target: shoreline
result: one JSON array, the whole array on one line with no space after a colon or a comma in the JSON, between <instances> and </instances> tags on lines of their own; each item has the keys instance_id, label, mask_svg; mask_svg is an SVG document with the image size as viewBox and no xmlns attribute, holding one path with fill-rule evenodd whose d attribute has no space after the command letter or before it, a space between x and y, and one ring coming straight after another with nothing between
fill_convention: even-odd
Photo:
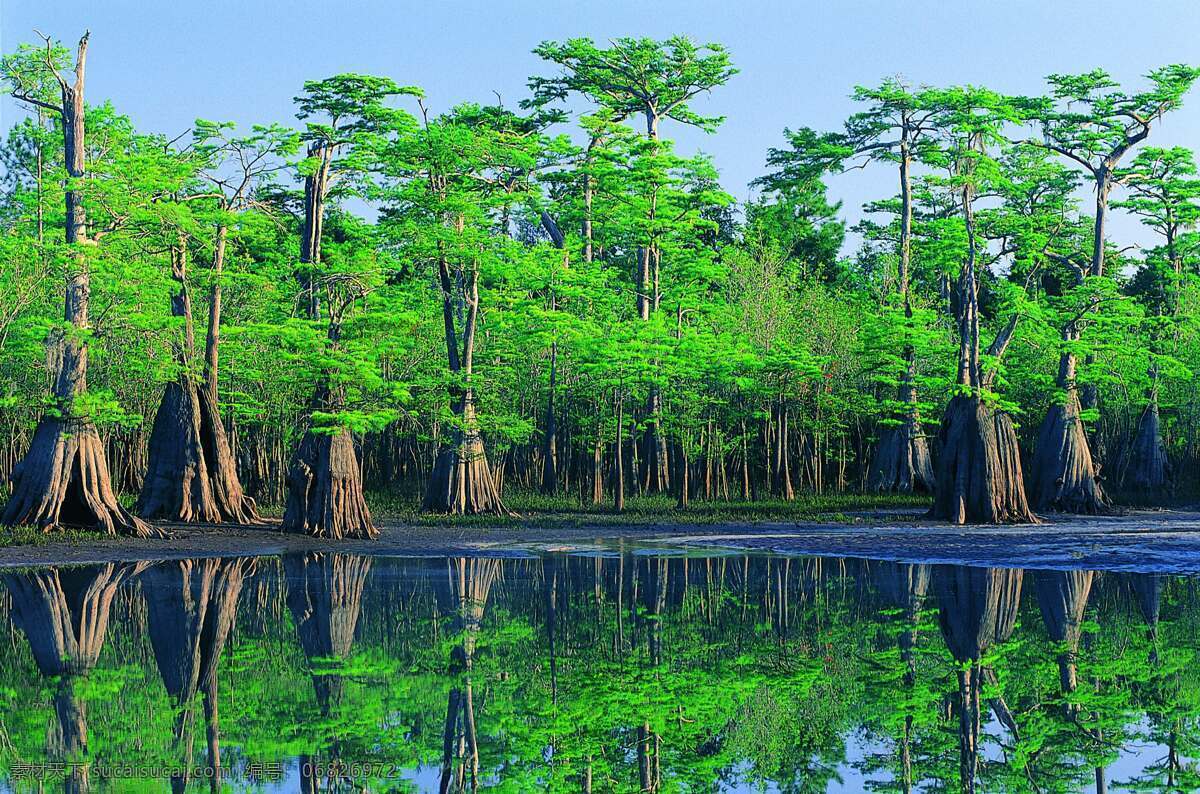
<instances>
[{"instance_id":1,"label":"shoreline","mask_svg":"<svg viewBox=\"0 0 1200 794\"><path fill-rule=\"evenodd\" d=\"M120 561L276 555L323 551L388 556L527 556L550 551L585 553L615 553L623 549L657 549L672 553L763 553L802 556L851 557L891 561L1012 567L1187 573L1200 573L1200 508L1183 510L1133 510L1120 515L1099 517L1057 516L1040 525L994 526L956 526L917 519L904 520L893 510L856 513L854 523L823 521L783 521L692 523L675 521L625 525L537 526L536 522L510 526L428 526L382 520L379 539L335 541L279 532L275 524L258 527L226 525L166 525L173 535L166 539L104 538L0 547L0 568L91 564Z\"/></svg>"}]
</instances>

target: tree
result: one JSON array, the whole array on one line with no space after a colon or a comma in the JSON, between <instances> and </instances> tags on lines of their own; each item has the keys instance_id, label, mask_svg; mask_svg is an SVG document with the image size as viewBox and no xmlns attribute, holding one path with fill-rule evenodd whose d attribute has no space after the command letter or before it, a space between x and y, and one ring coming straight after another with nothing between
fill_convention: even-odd
<instances>
[{"instance_id":1,"label":"tree","mask_svg":"<svg viewBox=\"0 0 1200 794\"><path fill-rule=\"evenodd\" d=\"M191 148L177 157L188 181L178 186L175 216L166 220L175 239L168 243L172 276L178 288L171 298L172 313L183 323L176 378L167 385L154 420L147 474L137 506L142 517L189 521L255 523L259 520L254 500L245 495L221 415L218 390L220 332L223 298L222 287L230 224L236 222L239 213L267 207L256 194L283 165L278 157L295 152L296 133L277 126L255 128L248 137L230 136L231 125L197 122ZM188 267L198 240L212 250L207 274L211 281L208 296L208 318L202 365L196 343Z\"/></svg>"},{"instance_id":2,"label":"tree","mask_svg":"<svg viewBox=\"0 0 1200 794\"><path fill-rule=\"evenodd\" d=\"M1113 205L1140 217L1143 223L1163 237L1162 249L1150 252L1135 283L1150 311L1148 384L1145 391L1145 406L1120 473L1122 485L1133 492L1150 495L1160 494L1171 489L1172 473L1160 426L1160 379L1166 373L1180 374L1181 364L1175 356L1179 346L1180 291L1186 278L1181 238L1200 221L1200 183L1192 153L1180 147L1169 149L1147 148L1139 152L1129 168L1119 170L1115 177L1129 188L1131 198Z\"/></svg>"},{"instance_id":3,"label":"tree","mask_svg":"<svg viewBox=\"0 0 1200 794\"><path fill-rule=\"evenodd\" d=\"M1163 114L1179 107L1183 97L1200 74L1200 70L1178 64L1154 70L1147 75L1154 87L1141 93L1127 94L1102 69L1079 75L1052 75L1048 78L1052 91L1050 98L1025 103L1025 117L1039 125L1043 138L1035 142L1077 163L1093 180L1095 199L1090 258L1060 254L1057 259L1072 270L1077 287L1087 280L1104 278L1105 234L1110 195L1120 161L1149 135L1154 124ZM1064 398L1051 406L1039 431L1032 464L1031 495L1035 509L1082 513L1104 512L1108 504L1080 417L1081 408L1095 408L1097 392L1089 386L1080 397L1076 384L1076 353L1085 317L1094 304L1079 314L1069 314L1062 328L1062 350L1056 383Z\"/></svg>"},{"instance_id":4,"label":"tree","mask_svg":"<svg viewBox=\"0 0 1200 794\"><path fill-rule=\"evenodd\" d=\"M461 105L445 115L431 118L421 102L422 123L411 135L399 139L390 154L384 225L395 246L411 260L434 265L447 367L442 381L450 402L445 435L439 439L435 462L422 501L423 509L434 512L507 514L497 481L489 465L477 410L478 397L476 354L483 306L489 285L500 291L530 252L510 232L515 216L533 203L532 178L539 165L545 143L540 118L520 116L499 106Z\"/></svg>"},{"instance_id":5,"label":"tree","mask_svg":"<svg viewBox=\"0 0 1200 794\"><path fill-rule=\"evenodd\" d=\"M72 80L61 73L57 50L47 38L39 75L22 71L33 64L11 59L4 63L4 74L16 99L58 115L61 125L68 186L65 193L66 286L60 363L54 388L54 405L44 413L25 457L13 473L13 490L1 520L7 525L32 524L47 532L62 526L82 526L116 534L150 537L165 534L131 515L118 501L112 486L104 448L90 411L87 387L90 283L89 252L98 242L89 232L84 196L86 130L84 92L88 36L86 32L78 44ZM46 73L59 85L59 102L49 101L44 86Z\"/></svg>"},{"instance_id":6,"label":"tree","mask_svg":"<svg viewBox=\"0 0 1200 794\"><path fill-rule=\"evenodd\" d=\"M389 126L405 127L406 119L385 107L386 99L412 90L403 89L387 78L345 74L305 84L305 93L296 98L300 119L306 121L307 158L301 164L304 186L299 265L297 269L302 315L314 326L324 324L324 341L318 344L319 355L334 358L345 350L342 334L350 312L386 279L374 259L350 259L347 267L333 268L322 257L323 232L326 219L326 203L335 179L365 168L360 158L370 153L373 136L387 133ZM332 361L318 375L309 426L289 467L287 504L283 520L283 529L324 537L376 537L377 533L364 497L361 472L349 426L353 416L346 414L345 378L336 378ZM345 148L350 154L338 159Z\"/></svg>"},{"instance_id":7,"label":"tree","mask_svg":"<svg viewBox=\"0 0 1200 794\"><path fill-rule=\"evenodd\" d=\"M896 290L905 316L903 366L897 381L898 422L885 425L869 476L869 487L876 490L905 492L934 490L934 474L926 438L921 428L915 383L915 353L908 328L913 324L913 303L910 293L910 282L913 230L913 208L912 169L933 144L935 108L931 103L934 92L925 88L915 90L898 79L888 79L876 88L857 87L852 98L871 107L848 118L844 133L823 136L806 129L786 133L792 150L771 150L767 164L779 170L757 183L774 191L813 179L819 171L862 167L872 160L897 165L899 174L899 230L896 245ZM848 160L860 162L847 166Z\"/></svg>"},{"instance_id":8,"label":"tree","mask_svg":"<svg viewBox=\"0 0 1200 794\"><path fill-rule=\"evenodd\" d=\"M975 198L996 178L996 162L988 153L988 146L996 144L1003 124L1011 114L1004 97L979 89L949 89L938 98L938 126L946 145L946 162L950 175L946 185L958 194L966 246L957 280L955 310L959 342L956 392L945 412L940 432L941 450L936 477L939 485L931 515L956 523L1023 523L1036 521L1026 502L1018 443L1011 419L996 407L990 391L997 370L984 364L980 342L980 251L983 246L976 224ZM1015 313L985 352L990 358L1002 358L1016 327Z\"/></svg>"},{"instance_id":9,"label":"tree","mask_svg":"<svg viewBox=\"0 0 1200 794\"><path fill-rule=\"evenodd\" d=\"M697 96L726 83L736 72L724 47L716 44L698 45L681 35L662 41L648 39L620 38L608 48L598 47L591 39L578 38L560 42L543 42L533 52L563 69L559 76L548 78L535 77L529 82L538 102L561 100L574 93L586 96L605 110L611 122L619 122L639 114L644 117L650 167L660 153L660 123L667 118L711 132L722 118L700 116L688 104ZM644 322L660 309L662 254L657 232L660 227L658 196L663 178L651 173L644 183L642 194L646 224L637 249L635 287L638 314ZM666 439L659 428L662 412L661 390L651 389L646 410L649 421L644 439L644 455L652 491L665 491L671 486Z\"/></svg>"}]
</instances>

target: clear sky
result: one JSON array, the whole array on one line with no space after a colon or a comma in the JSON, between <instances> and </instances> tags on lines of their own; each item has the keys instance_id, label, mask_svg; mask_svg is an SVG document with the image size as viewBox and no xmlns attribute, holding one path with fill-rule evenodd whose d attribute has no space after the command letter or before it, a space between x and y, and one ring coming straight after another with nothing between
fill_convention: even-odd
<instances>
[{"instance_id":1,"label":"clear sky","mask_svg":"<svg viewBox=\"0 0 1200 794\"><path fill-rule=\"evenodd\" d=\"M143 130L177 135L196 117L245 123L294 120L291 100L304 81L347 71L382 74L426 89L432 108L441 110L463 100L493 101L495 91L511 106L524 96L526 77L549 69L529 51L540 41L586 35L600 41L624 35L662 37L678 33L727 45L740 74L696 105L704 113L725 115L728 121L712 136L664 125L684 153L701 149L714 157L728 191L743 199L749 181L762 172L766 148L780 143L783 127L836 128L855 106L847 97L856 84L871 84L890 74L927 84L973 83L1012 93L1039 92L1045 74L1105 68L1131 86L1151 67L1176 62L1200 63L1200 0L845 0L795 0L791 2L668 0L565 2L553 0L460 1L313 0L0 0L0 44L6 52L35 37L34 28L72 44L86 27L91 30L87 89L90 101L111 100ZM832 191L853 219L861 202L894 192L892 173L876 168L833 178ZM1152 143L1200 148L1200 87L1180 111L1164 120ZM1117 236L1137 235L1135 222L1118 220L1112 229ZM7 97L0 106L6 128L19 112Z\"/></svg>"}]
</instances>

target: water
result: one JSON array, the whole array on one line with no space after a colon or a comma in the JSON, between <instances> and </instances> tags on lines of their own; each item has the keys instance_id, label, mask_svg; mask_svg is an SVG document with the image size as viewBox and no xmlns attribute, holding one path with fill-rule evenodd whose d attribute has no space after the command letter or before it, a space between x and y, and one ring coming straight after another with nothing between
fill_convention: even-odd
<instances>
[{"instance_id":1,"label":"water","mask_svg":"<svg viewBox=\"0 0 1200 794\"><path fill-rule=\"evenodd\" d=\"M1093 791L1101 778L1109 791L1196 790L1200 785L1199 598L1193 578L1160 574L975 568L831 558L643 551L494 558L376 558L336 553L36 569L3 573L0 626L0 790L157 791L166 789L256 791L827 791Z\"/></svg>"}]
</instances>

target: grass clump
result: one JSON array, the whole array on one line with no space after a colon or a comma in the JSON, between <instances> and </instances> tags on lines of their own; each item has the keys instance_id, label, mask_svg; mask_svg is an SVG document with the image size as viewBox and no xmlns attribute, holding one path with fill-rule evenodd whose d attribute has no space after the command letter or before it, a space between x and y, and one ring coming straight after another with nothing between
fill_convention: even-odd
<instances>
[{"instance_id":1,"label":"grass clump","mask_svg":"<svg viewBox=\"0 0 1200 794\"><path fill-rule=\"evenodd\" d=\"M33 526L20 525L15 527L0 529L0 548L20 546L41 546L53 544L86 545L109 537L99 533L77 528L68 528L60 529L50 532L45 532Z\"/></svg>"}]
</instances>

